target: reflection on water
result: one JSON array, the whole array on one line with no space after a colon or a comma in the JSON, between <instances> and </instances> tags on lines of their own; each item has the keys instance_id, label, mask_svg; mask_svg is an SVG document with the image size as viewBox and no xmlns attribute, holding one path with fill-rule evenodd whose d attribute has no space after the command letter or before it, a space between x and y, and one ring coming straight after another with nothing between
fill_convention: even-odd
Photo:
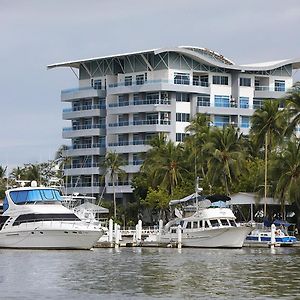
<instances>
[{"instance_id":1,"label":"reflection on water","mask_svg":"<svg viewBox=\"0 0 300 300\"><path fill-rule=\"evenodd\" d=\"M1 266L0 277L1 299L104 299L149 299L153 298L170 299L190 299L199 297L213 299L277 299L294 299L299 295L300 259L300 248L252 249L248 248L238 249L199 249L129 248L116 249L96 249L92 251L41 251L19 250L0 250L0 260Z\"/></svg>"}]
</instances>

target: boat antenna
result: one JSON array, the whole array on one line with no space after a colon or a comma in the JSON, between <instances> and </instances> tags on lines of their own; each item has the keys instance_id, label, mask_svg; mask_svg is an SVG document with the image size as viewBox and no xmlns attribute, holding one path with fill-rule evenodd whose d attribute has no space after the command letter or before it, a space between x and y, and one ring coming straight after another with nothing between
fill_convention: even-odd
<instances>
[{"instance_id":1,"label":"boat antenna","mask_svg":"<svg viewBox=\"0 0 300 300\"><path fill-rule=\"evenodd\" d=\"M199 180L199 178L197 175L196 180L195 189L196 203L196 209L198 212L198 197L199 183L198 184Z\"/></svg>"}]
</instances>

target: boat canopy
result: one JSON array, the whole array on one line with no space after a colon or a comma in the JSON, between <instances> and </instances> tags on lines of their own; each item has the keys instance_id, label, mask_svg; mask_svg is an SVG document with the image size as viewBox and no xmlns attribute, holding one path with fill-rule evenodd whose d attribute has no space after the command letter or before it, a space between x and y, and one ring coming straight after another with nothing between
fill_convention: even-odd
<instances>
[{"instance_id":1,"label":"boat canopy","mask_svg":"<svg viewBox=\"0 0 300 300\"><path fill-rule=\"evenodd\" d=\"M51 201L62 201L59 191L55 189L46 189L40 188L42 189L24 190L17 190L9 192L9 195L12 200L15 204L21 204L34 202Z\"/></svg>"},{"instance_id":2,"label":"boat canopy","mask_svg":"<svg viewBox=\"0 0 300 300\"><path fill-rule=\"evenodd\" d=\"M288 226L293 225L284 220L279 220L277 219L273 221L273 223L275 226L279 226L290 227Z\"/></svg>"}]
</instances>

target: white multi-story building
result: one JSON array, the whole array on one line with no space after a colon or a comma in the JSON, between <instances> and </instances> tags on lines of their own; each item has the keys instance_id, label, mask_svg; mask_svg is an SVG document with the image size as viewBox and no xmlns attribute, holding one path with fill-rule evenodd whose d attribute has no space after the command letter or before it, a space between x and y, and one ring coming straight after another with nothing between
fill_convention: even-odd
<instances>
[{"instance_id":1,"label":"white multi-story building","mask_svg":"<svg viewBox=\"0 0 300 300\"><path fill-rule=\"evenodd\" d=\"M165 132L171 141L182 142L185 136L185 128L197 112L209 114L213 125L221 127L226 124L234 124L247 134L249 130L249 120L255 109L261 107L265 99L281 97L293 84L293 70L300 68L300 61L292 59L265 63L246 65L239 65L219 54L208 49L193 47L177 47L152 50L66 62L49 65L49 69L57 67L68 67L78 70L78 87L61 91L61 101L71 104L63 112L63 120L70 120L71 126L63 129L63 138L71 140L71 147L65 153L71 160L70 168L64 169L68 180L68 192L96 195L104 191L107 195L112 194L112 185L108 178L102 183L99 177L104 171L99 163L108 151L120 153L127 164L123 167L128 177L117 182L116 193L125 200L132 192L130 181L134 173L138 172L142 163L141 154L149 149L148 142L156 133Z\"/></svg>"}]
</instances>

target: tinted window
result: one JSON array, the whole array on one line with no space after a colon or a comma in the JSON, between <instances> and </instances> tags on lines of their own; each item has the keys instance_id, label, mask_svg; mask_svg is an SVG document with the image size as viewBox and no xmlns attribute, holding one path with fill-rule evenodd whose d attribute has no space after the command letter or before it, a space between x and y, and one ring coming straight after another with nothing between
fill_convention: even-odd
<instances>
[{"instance_id":1,"label":"tinted window","mask_svg":"<svg viewBox=\"0 0 300 300\"><path fill-rule=\"evenodd\" d=\"M219 224L218 220L210 220L211 226L214 227L218 227L219 225Z\"/></svg>"},{"instance_id":2,"label":"tinted window","mask_svg":"<svg viewBox=\"0 0 300 300\"><path fill-rule=\"evenodd\" d=\"M222 225L224 226L228 226L229 224L227 220L228 219L222 219L220 220Z\"/></svg>"}]
</instances>

